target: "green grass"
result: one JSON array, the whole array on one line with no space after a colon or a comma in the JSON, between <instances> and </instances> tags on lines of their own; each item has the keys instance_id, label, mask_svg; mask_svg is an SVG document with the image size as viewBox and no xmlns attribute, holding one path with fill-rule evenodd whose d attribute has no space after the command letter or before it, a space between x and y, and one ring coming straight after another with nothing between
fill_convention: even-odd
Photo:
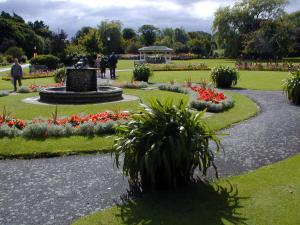
<instances>
[{"instance_id":1,"label":"green grass","mask_svg":"<svg viewBox=\"0 0 300 225\"><path fill-rule=\"evenodd\" d=\"M293 225L300 224L299 204L300 200L299 188L300 184L300 155L272 165L264 167L249 173L213 183L213 186L206 186L196 185L174 192L166 192L149 194L140 199L120 206L116 206L80 219L72 225L139 225L146 224L157 225L161 224L168 225L219 225L224 224L287 225Z\"/></svg>"},{"instance_id":2,"label":"green grass","mask_svg":"<svg viewBox=\"0 0 300 225\"><path fill-rule=\"evenodd\" d=\"M240 79L236 87L238 88L242 88L256 90L282 90L282 80L288 76L288 72L259 71L240 71ZM179 83L183 83L186 79L191 78L193 82L201 82L203 79L210 80L210 71L161 71L157 72L154 72L154 74L149 81L154 83L159 82L170 82L172 79ZM130 80L132 76L132 72L118 72L119 79L118 80L122 82Z\"/></svg>"},{"instance_id":3,"label":"green grass","mask_svg":"<svg viewBox=\"0 0 300 225\"><path fill-rule=\"evenodd\" d=\"M21 138L15 138L11 139L5 138L0 139L0 156L7 158L22 157L35 157L50 156L65 155L73 153L82 153L107 152L107 150L111 149L113 136L107 140L107 137L97 137L91 138L79 137L75 137L40 140L28 140ZM239 94L230 92L236 103L235 107L226 112L220 113L209 118L207 118L208 125L213 129L217 130L228 126L233 123L235 123L248 118L256 114L258 110L256 104L248 98ZM12 115L22 119L31 119L38 116L42 116L48 118L54 110L55 106L36 105L28 104L21 102L21 99L29 96L33 96L34 94L22 94L14 96L2 97L0 104L0 110L5 105L8 111L12 112ZM139 106L139 101L132 101L134 102L114 103L79 106L58 106L58 112L60 116L83 112L90 113L94 113L109 110L117 109L135 111L143 109ZM139 96L143 102L147 104L150 98L158 98L163 101L164 99L171 98L173 99L175 103L181 99L188 100L188 96L182 94L156 90L151 91L133 90L125 90L126 95L127 94Z\"/></svg>"}]
</instances>

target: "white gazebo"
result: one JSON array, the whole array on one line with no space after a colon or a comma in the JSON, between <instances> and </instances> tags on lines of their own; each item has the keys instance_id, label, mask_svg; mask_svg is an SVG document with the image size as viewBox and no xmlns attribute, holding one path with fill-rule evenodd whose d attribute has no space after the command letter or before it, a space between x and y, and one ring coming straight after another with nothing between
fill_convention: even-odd
<instances>
[{"instance_id":1,"label":"white gazebo","mask_svg":"<svg viewBox=\"0 0 300 225\"><path fill-rule=\"evenodd\" d=\"M171 63L172 54L174 50L165 46L146 46L148 47L143 47L139 49L138 50L140 54L140 63L164 63L168 64Z\"/></svg>"}]
</instances>

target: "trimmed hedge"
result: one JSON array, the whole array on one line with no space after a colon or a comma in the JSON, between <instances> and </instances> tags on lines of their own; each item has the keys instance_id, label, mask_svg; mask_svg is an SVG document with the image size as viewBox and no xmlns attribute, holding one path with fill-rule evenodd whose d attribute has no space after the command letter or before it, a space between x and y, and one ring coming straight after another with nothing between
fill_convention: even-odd
<instances>
[{"instance_id":1,"label":"trimmed hedge","mask_svg":"<svg viewBox=\"0 0 300 225\"><path fill-rule=\"evenodd\" d=\"M58 68L59 64L59 58L53 55L49 55L51 54L47 55L39 55L35 57L30 60L30 64L35 65L45 65L47 66L49 70L53 70Z\"/></svg>"}]
</instances>

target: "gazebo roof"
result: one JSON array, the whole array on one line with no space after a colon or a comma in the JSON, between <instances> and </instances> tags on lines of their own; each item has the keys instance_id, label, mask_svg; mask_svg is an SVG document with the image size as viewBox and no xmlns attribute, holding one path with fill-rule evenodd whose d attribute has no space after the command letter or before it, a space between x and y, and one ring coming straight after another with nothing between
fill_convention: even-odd
<instances>
[{"instance_id":1,"label":"gazebo roof","mask_svg":"<svg viewBox=\"0 0 300 225\"><path fill-rule=\"evenodd\" d=\"M148 47L143 47L137 50L140 52L173 52L174 50L165 46L146 46Z\"/></svg>"}]
</instances>

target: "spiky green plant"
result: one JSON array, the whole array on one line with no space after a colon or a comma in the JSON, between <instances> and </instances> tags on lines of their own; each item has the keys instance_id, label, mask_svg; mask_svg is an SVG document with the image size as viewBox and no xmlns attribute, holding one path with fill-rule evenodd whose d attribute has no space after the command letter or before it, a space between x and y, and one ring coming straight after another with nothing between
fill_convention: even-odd
<instances>
[{"instance_id":1,"label":"spiky green plant","mask_svg":"<svg viewBox=\"0 0 300 225\"><path fill-rule=\"evenodd\" d=\"M215 83L216 87L221 88L229 88L232 86L236 85L239 78L239 74L237 70L235 68L231 68L228 66L221 66L223 65L216 67L211 70L211 78L214 83Z\"/></svg>"},{"instance_id":2,"label":"spiky green plant","mask_svg":"<svg viewBox=\"0 0 300 225\"><path fill-rule=\"evenodd\" d=\"M186 103L181 101L175 106L170 99L163 103L158 100L152 100L150 106L144 114L134 116L132 121L127 124L121 125L117 128L117 133L118 137L115 142L113 154L115 155L115 162L118 168L123 164L123 173L128 176L133 184L139 186L143 191L147 191L157 189L171 189L191 183L194 179L194 172L198 167L202 175L206 175L207 170L210 166L214 168L217 176L217 169L214 163L214 154L219 151L220 145L220 141L216 134L208 128L202 118L206 111L195 114L188 109ZM124 154L124 163L121 165L120 158ZM215 142L214 149L211 148L210 142Z\"/></svg>"},{"instance_id":3,"label":"spiky green plant","mask_svg":"<svg viewBox=\"0 0 300 225\"><path fill-rule=\"evenodd\" d=\"M300 70L298 70L290 72L290 76L284 80L283 89L286 94L286 95L290 102L291 102L295 104L300 105Z\"/></svg>"}]
</instances>

